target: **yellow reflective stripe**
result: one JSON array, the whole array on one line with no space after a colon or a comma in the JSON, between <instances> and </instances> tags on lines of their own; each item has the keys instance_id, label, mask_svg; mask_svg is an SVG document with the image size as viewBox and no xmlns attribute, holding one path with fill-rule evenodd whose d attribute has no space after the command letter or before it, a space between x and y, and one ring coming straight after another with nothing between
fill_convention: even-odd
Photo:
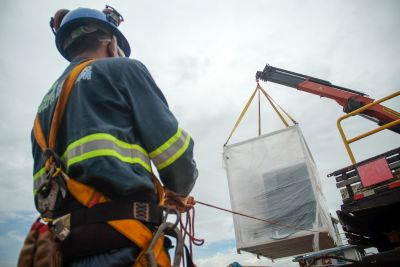
<instances>
[{"instance_id":1,"label":"yellow reflective stripe","mask_svg":"<svg viewBox=\"0 0 400 267\"><path fill-rule=\"evenodd\" d=\"M182 128L178 128L177 132L169 139L162 145L155 150L150 153L149 156L152 158L156 157L162 153L166 150L177 141L180 137L182 133Z\"/></svg>"},{"instance_id":2,"label":"yellow reflective stripe","mask_svg":"<svg viewBox=\"0 0 400 267\"><path fill-rule=\"evenodd\" d=\"M35 175L34 173L33 179L34 181L38 179L38 178L46 173L46 167L41 168Z\"/></svg>"},{"instance_id":3,"label":"yellow reflective stripe","mask_svg":"<svg viewBox=\"0 0 400 267\"><path fill-rule=\"evenodd\" d=\"M72 165L81 161L96 157L103 156L111 156L115 157L124 162L134 164L139 164L143 166L146 170L150 172L151 170L151 166L149 165L141 159L139 158L126 157L121 155L117 152L115 150L109 149L97 149L99 150L94 150L69 159L67 163L67 168Z\"/></svg>"},{"instance_id":4,"label":"yellow reflective stripe","mask_svg":"<svg viewBox=\"0 0 400 267\"><path fill-rule=\"evenodd\" d=\"M97 140L109 140L113 142L119 146L120 147L128 149L133 149L137 150L146 155L148 154L147 151L138 145L134 144L131 144L124 142L109 134L103 133L95 133L97 134L92 134L84 137L75 141L68 146L66 151L62 154L62 159L65 159L68 153L69 152L73 149L85 143Z\"/></svg>"},{"instance_id":5,"label":"yellow reflective stripe","mask_svg":"<svg viewBox=\"0 0 400 267\"><path fill-rule=\"evenodd\" d=\"M107 133L95 133L76 140L67 147L61 158L65 161L68 169L72 165L81 161L96 157L105 156L112 156L126 163L139 164L144 167L147 171L151 172L150 158L149 160L148 152L139 145L126 143Z\"/></svg>"},{"instance_id":6,"label":"yellow reflective stripe","mask_svg":"<svg viewBox=\"0 0 400 267\"><path fill-rule=\"evenodd\" d=\"M37 193L38 182L39 184L40 182L40 178L42 178L44 179L47 172L46 167L41 168L33 177L34 185L33 193L35 197Z\"/></svg>"},{"instance_id":7,"label":"yellow reflective stripe","mask_svg":"<svg viewBox=\"0 0 400 267\"><path fill-rule=\"evenodd\" d=\"M166 161L159 165L157 165L157 169L160 170L161 170L166 167L170 165L174 162L185 152L188 147L190 143L190 139L191 139L189 134L187 134L184 145L173 155Z\"/></svg>"}]
</instances>

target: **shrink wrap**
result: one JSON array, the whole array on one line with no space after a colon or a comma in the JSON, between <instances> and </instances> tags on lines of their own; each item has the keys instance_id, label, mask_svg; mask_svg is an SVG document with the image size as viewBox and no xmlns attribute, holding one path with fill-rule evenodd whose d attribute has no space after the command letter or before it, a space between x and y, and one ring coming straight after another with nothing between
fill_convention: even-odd
<instances>
[{"instance_id":1,"label":"shrink wrap","mask_svg":"<svg viewBox=\"0 0 400 267\"><path fill-rule=\"evenodd\" d=\"M288 128L235 144L225 146L223 154L225 168L227 173L232 210L270 221L271 223L256 220L237 215L233 216L237 249L274 259L280 258L332 247L337 243L336 234L322 194L317 169L309 149L298 125L288 127Z\"/></svg>"}]
</instances>

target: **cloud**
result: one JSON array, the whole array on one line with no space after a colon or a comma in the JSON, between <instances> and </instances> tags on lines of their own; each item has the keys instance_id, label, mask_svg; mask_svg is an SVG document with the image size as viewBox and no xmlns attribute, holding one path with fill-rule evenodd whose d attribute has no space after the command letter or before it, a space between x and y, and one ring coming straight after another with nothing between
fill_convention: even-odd
<instances>
[{"instance_id":1,"label":"cloud","mask_svg":"<svg viewBox=\"0 0 400 267\"><path fill-rule=\"evenodd\" d=\"M38 216L38 214L37 213L32 211L14 211L6 212L2 211L1 213L0 211L0 225L3 224L7 224L14 221L20 221L33 222Z\"/></svg>"},{"instance_id":2,"label":"cloud","mask_svg":"<svg viewBox=\"0 0 400 267\"><path fill-rule=\"evenodd\" d=\"M259 259L250 253L244 252L238 255L235 249L228 249L221 252L214 253L212 256L201 258L195 260L196 265L200 267L213 266L227 266L233 262L237 262L244 266L263 266L284 267L297 266L299 265L294 263L289 259L285 259L273 261L267 259L262 257Z\"/></svg>"},{"instance_id":3,"label":"cloud","mask_svg":"<svg viewBox=\"0 0 400 267\"><path fill-rule=\"evenodd\" d=\"M23 242L25 240L25 236L23 235L22 235L15 230L11 231L10 231L6 233L6 236L11 239L19 242Z\"/></svg>"},{"instance_id":4,"label":"cloud","mask_svg":"<svg viewBox=\"0 0 400 267\"><path fill-rule=\"evenodd\" d=\"M400 37L397 33L400 26L399 1L376 2L372 0L336 1L280 1L217 1L206 0L201 2L163 1L138 2L116 1L112 5L124 15L125 21L120 27L132 45L132 57L144 62L165 94L172 110L182 125L195 139L195 155L201 174L193 193L196 199L226 208L230 207L229 191L225 172L222 165L222 148L240 112L255 87L255 73L267 64L330 81L335 84L365 92L378 99L400 88L399 71ZM101 9L105 4L100 1L46 1L41 5L20 0L5 2L1 12L0 34L4 37L0 47L4 52L0 62L0 128L0 170L0 225L2 226L6 216L19 220L17 211L23 210L34 214L32 191L32 162L30 148L30 132L38 104L53 82L68 64L58 53L54 45L54 37L48 26L49 18L60 8L74 8L81 5ZM340 208L341 200L333 178L326 178L326 174L351 164L336 128L336 119L343 114L336 102L272 83L261 84L299 123L318 167L329 210L333 213ZM231 214L198 205L196 214L198 237L205 237L208 245L232 239L234 234ZM390 149L400 141L398 136L386 131L352 146L358 160ZM254 104L229 142L234 143L257 135L257 112ZM263 101L262 106L262 130L267 132L279 129L283 125ZM360 118L354 118L346 126L346 133L350 136L371 128L371 124ZM203 266L217 266L211 260L223 264L235 259L234 252L229 256L217 249L214 255L200 261ZM398 100L388 105L399 110ZM8 230L2 232L2 237L7 237ZM13 211L7 215L1 213Z\"/></svg>"},{"instance_id":5,"label":"cloud","mask_svg":"<svg viewBox=\"0 0 400 267\"><path fill-rule=\"evenodd\" d=\"M19 252L21 248L25 238L32 224L35 220L37 218L37 214L30 212L13 211L15 212L0 212L0 266L15 266Z\"/></svg>"}]
</instances>

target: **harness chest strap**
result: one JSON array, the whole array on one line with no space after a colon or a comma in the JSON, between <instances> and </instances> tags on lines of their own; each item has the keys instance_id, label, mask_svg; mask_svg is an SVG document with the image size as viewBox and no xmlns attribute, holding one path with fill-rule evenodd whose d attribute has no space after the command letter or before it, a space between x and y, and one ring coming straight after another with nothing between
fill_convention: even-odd
<instances>
[{"instance_id":1,"label":"harness chest strap","mask_svg":"<svg viewBox=\"0 0 400 267\"><path fill-rule=\"evenodd\" d=\"M38 115L36 117L33 128L35 137L38 144L43 151L49 148L54 150L56 135L62 119L68 99L74 84L78 76L83 69L94 60L88 60L81 63L73 69L65 81L61 93L57 102L51 125L49 140L49 145L48 145L42 129ZM153 233L144 225L140 221L131 219L119 220L108 221L107 223L138 246L143 251L148 247L153 237ZM89 208L98 203L103 203L110 200L93 188L82 183L76 180L72 179L62 172L66 182L68 190L77 201L83 205ZM166 267L170 266L169 258L163 248L164 236L158 239L154 249L154 253L157 260L157 264L161 267ZM152 175L152 179L158 193L161 202L162 190L161 185L157 178ZM140 267L146 265L141 261L137 261L134 266ZM49 171L52 159L46 161L46 167Z\"/></svg>"}]
</instances>

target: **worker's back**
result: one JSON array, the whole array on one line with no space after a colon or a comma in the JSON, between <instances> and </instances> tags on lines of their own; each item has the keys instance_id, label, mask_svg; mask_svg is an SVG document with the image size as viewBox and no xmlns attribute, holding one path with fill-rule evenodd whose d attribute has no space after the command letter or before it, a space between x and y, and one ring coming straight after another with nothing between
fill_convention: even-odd
<instances>
[{"instance_id":1,"label":"worker's back","mask_svg":"<svg viewBox=\"0 0 400 267\"><path fill-rule=\"evenodd\" d=\"M93 186L111 198L128 195L138 191L155 190L149 174L151 169L150 158L154 151L178 133L185 142L188 137L185 133L181 131L176 120L169 110L165 98L142 63L125 58L99 59L86 67L79 76L69 99L57 140L56 152L66 163L69 175L78 180ZM192 141L189 145L182 141L176 150L186 147L184 155L175 161L163 168L165 161L159 161L156 165L160 172L160 176L166 186L175 192L186 194L190 191L194 180L189 178L194 176L195 166L192 162ZM73 61L62 76L51 88L39 108L39 115L45 134L48 132L56 100L66 75L81 59ZM42 151L33 139L34 171L36 176L43 166ZM171 184L172 180L179 179L179 183ZM172 163L177 165L169 168ZM181 164L185 168L178 168Z\"/></svg>"}]
</instances>

